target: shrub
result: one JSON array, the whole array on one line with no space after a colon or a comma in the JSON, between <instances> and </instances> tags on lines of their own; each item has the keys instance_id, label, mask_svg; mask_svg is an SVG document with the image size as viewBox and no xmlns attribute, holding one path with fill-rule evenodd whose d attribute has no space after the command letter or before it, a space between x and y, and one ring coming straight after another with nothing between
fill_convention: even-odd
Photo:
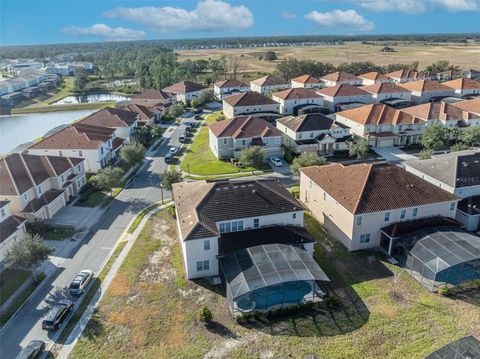
<instances>
[{"instance_id":1,"label":"shrub","mask_svg":"<svg viewBox=\"0 0 480 359\"><path fill-rule=\"evenodd\" d=\"M212 318L213 320L213 315L211 311L207 306L204 306L200 309L199 316L200 321L207 323L211 322Z\"/></svg>"},{"instance_id":2,"label":"shrub","mask_svg":"<svg viewBox=\"0 0 480 359\"><path fill-rule=\"evenodd\" d=\"M433 154L433 150L429 149L425 149L420 152L418 157L422 160L426 159L430 159L431 158Z\"/></svg>"},{"instance_id":3,"label":"shrub","mask_svg":"<svg viewBox=\"0 0 480 359\"><path fill-rule=\"evenodd\" d=\"M176 219L176 215L175 206L172 205L172 206L167 207L167 213L175 219Z\"/></svg>"}]
</instances>

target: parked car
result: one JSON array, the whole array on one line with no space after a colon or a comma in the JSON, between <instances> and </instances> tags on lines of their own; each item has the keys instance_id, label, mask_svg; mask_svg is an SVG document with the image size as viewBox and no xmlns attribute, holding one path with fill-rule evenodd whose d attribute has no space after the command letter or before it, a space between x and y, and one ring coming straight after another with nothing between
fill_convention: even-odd
<instances>
[{"instance_id":1,"label":"parked car","mask_svg":"<svg viewBox=\"0 0 480 359\"><path fill-rule=\"evenodd\" d=\"M55 330L59 328L62 324L72 309L74 304L68 300L64 299L56 303L50 310L46 315L42 323L42 329L49 330Z\"/></svg>"},{"instance_id":2,"label":"parked car","mask_svg":"<svg viewBox=\"0 0 480 359\"><path fill-rule=\"evenodd\" d=\"M193 129L194 125L192 122L187 122L186 124L185 122L186 130L187 128L190 132L191 129Z\"/></svg>"},{"instance_id":3,"label":"parked car","mask_svg":"<svg viewBox=\"0 0 480 359\"><path fill-rule=\"evenodd\" d=\"M196 120L201 120L202 119L201 115L195 115L194 118Z\"/></svg>"},{"instance_id":4,"label":"parked car","mask_svg":"<svg viewBox=\"0 0 480 359\"><path fill-rule=\"evenodd\" d=\"M203 111L203 109L199 108L197 109L195 109L194 114L201 114Z\"/></svg>"},{"instance_id":5,"label":"parked car","mask_svg":"<svg viewBox=\"0 0 480 359\"><path fill-rule=\"evenodd\" d=\"M175 156L171 153L168 153L165 157L164 159L167 164L172 162L172 161L174 157Z\"/></svg>"},{"instance_id":6,"label":"parked car","mask_svg":"<svg viewBox=\"0 0 480 359\"><path fill-rule=\"evenodd\" d=\"M45 344L43 341L39 340L33 340L24 348L21 351L17 356L16 359L36 359L41 357L45 350Z\"/></svg>"},{"instance_id":7,"label":"parked car","mask_svg":"<svg viewBox=\"0 0 480 359\"><path fill-rule=\"evenodd\" d=\"M173 146L171 147L170 148L168 153L173 155L177 153L178 149L178 147Z\"/></svg>"},{"instance_id":8,"label":"parked car","mask_svg":"<svg viewBox=\"0 0 480 359\"><path fill-rule=\"evenodd\" d=\"M181 143L185 142L187 136L185 134L181 134L183 135L180 135L179 140Z\"/></svg>"},{"instance_id":9,"label":"parked car","mask_svg":"<svg viewBox=\"0 0 480 359\"><path fill-rule=\"evenodd\" d=\"M78 295L82 294L84 290L92 280L94 275L93 271L89 270L82 270L75 276L70 285L69 288L70 293L74 295Z\"/></svg>"},{"instance_id":10,"label":"parked car","mask_svg":"<svg viewBox=\"0 0 480 359\"><path fill-rule=\"evenodd\" d=\"M276 157L270 157L270 161L273 165L277 167L281 167L282 166L282 162L280 158Z\"/></svg>"}]
</instances>

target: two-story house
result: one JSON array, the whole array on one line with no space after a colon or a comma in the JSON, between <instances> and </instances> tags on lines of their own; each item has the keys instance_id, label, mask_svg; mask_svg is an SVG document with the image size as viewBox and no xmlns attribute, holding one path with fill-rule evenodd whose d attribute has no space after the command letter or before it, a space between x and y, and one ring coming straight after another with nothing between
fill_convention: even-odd
<instances>
[{"instance_id":1,"label":"two-story house","mask_svg":"<svg viewBox=\"0 0 480 359\"><path fill-rule=\"evenodd\" d=\"M214 94L217 98L221 100L225 96L246 92L248 92L250 88L247 84L235 79L229 79L225 80L218 81L214 83Z\"/></svg>"},{"instance_id":2,"label":"two-story house","mask_svg":"<svg viewBox=\"0 0 480 359\"><path fill-rule=\"evenodd\" d=\"M379 72L373 71L371 72L365 73L357 76L362 80L362 85L367 86L377 84L392 82L393 80L389 78L385 75Z\"/></svg>"},{"instance_id":3,"label":"two-story house","mask_svg":"<svg viewBox=\"0 0 480 359\"><path fill-rule=\"evenodd\" d=\"M286 89L291 87L290 82L277 77L268 75L252 81L250 83L250 91L258 93L264 96L270 95L269 93Z\"/></svg>"},{"instance_id":4,"label":"two-story house","mask_svg":"<svg viewBox=\"0 0 480 359\"><path fill-rule=\"evenodd\" d=\"M276 120L276 126L283 134L283 145L290 147L297 153L312 152L321 154L326 153L333 153L334 151L346 149L346 141L351 138L350 129L346 126L336 122L331 118L319 113L313 113L297 116L288 116Z\"/></svg>"},{"instance_id":5,"label":"two-story house","mask_svg":"<svg viewBox=\"0 0 480 359\"><path fill-rule=\"evenodd\" d=\"M163 111L159 111L154 108L156 107L151 107L151 109L147 108L146 106L132 103L121 107L121 109L127 111L135 113L138 115L138 121L137 126L152 125L156 122L160 121L164 113Z\"/></svg>"},{"instance_id":6,"label":"two-story house","mask_svg":"<svg viewBox=\"0 0 480 359\"><path fill-rule=\"evenodd\" d=\"M176 102L181 102L185 104L189 101L193 99L199 99L203 92L209 91L209 88L197 83L190 81L182 81L167 87L162 90L168 93L173 94Z\"/></svg>"},{"instance_id":7,"label":"two-story house","mask_svg":"<svg viewBox=\"0 0 480 359\"><path fill-rule=\"evenodd\" d=\"M300 199L331 235L343 244L348 250L353 251L370 248L381 247L388 253L392 242L382 238L382 228L404 221L421 219L440 216L454 218L457 207L458 197L393 164L367 164L363 163L347 166L340 164L307 167L300 170Z\"/></svg>"},{"instance_id":8,"label":"two-story house","mask_svg":"<svg viewBox=\"0 0 480 359\"><path fill-rule=\"evenodd\" d=\"M266 158L274 156L282 156L282 133L271 124L264 120L253 116L240 116L214 123L208 125L209 131L209 146L216 158L238 158L241 150L253 146L260 146L264 149Z\"/></svg>"},{"instance_id":9,"label":"two-story house","mask_svg":"<svg viewBox=\"0 0 480 359\"><path fill-rule=\"evenodd\" d=\"M336 72L323 76L321 79L325 87L332 87L340 85L344 85L346 84L354 86L358 86L362 85L362 79L352 74L345 72Z\"/></svg>"},{"instance_id":10,"label":"two-story house","mask_svg":"<svg viewBox=\"0 0 480 359\"><path fill-rule=\"evenodd\" d=\"M311 75L302 75L291 79L291 87L294 88L318 89L323 88L323 81Z\"/></svg>"},{"instance_id":11,"label":"two-story house","mask_svg":"<svg viewBox=\"0 0 480 359\"><path fill-rule=\"evenodd\" d=\"M431 159L421 160L413 160L404 162L406 170L446 191L447 191L461 198L461 200L458 204L457 210L455 218L465 226L470 231L480 231L480 152L476 151L461 151L444 154L434 155Z\"/></svg>"},{"instance_id":12,"label":"two-story house","mask_svg":"<svg viewBox=\"0 0 480 359\"><path fill-rule=\"evenodd\" d=\"M403 69L405 70L399 70L388 73L385 75L389 78L395 83L400 84L402 83L418 81L418 80L435 79L436 77L435 75L428 73L428 74L420 72L413 70L407 70Z\"/></svg>"},{"instance_id":13,"label":"two-story house","mask_svg":"<svg viewBox=\"0 0 480 359\"><path fill-rule=\"evenodd\" d=\"M280 113L284 115L297 114L301 110L306 110L314 108L323 107L323 97L318 94L312 89L298 88L291 88L281 91L272 93L272 99L280 104Z\"/></svg>"},{"instance_id":14,"label":"two-story house","mask_svg":"<svg viewBox=\"0 0 480 359\"><path fill-rule=\"evenodd\" d=\"M168 106L172 104L175 96L171 93L162 90L150 89L146 89L139 94L131 98L130 102L133 104L145 106L148 108L162 104L160 105Z\"/></svg>"},{"instance_id":15,"label":"two-story house","mask_svg":"<svg viewBox=\"0 0 480 359\"><path fill-rule=\"evenodd\" d=\"M96 173L103 168L116 159L119 150L123 144L124 140L120 138L115 138L115 130L111 128L87 125L80 122L68 126L52 134L29 147L26 151L28 154L72 157L85 159L85 172Z\"/></svg>"},{"instance_id":16,"label":"two-story house","mask_svg":"<svg viewBox=\"0 0 480 359\"><path fill-rule=\"evenodd\" d=\"M80 190L86 183L84 164L85 160L80 158L12 154L0 160L0 199L8 201L12 213L24 217L29 221L36 219L49 219L69 202Z\"/></svg>"},{"instance_id":17,"label":"two-story house","mask_svg":"<svg viewBox=\"0 0 480 359\"><path fill-rule=\"evenodd\" d=\"M455 95L462 97L470 96L475 95L480 95L480 82L478 81L466 78L459 78L449 81L443 82L442 84L451 88L454 89Z\"/></svg>"},{"instance_id":18,"label":"two-story house","mask_svg":"<svg viewBox=\"0 0 480 359\"><path fill-rule=\"evenodd\" d=\"M427 102L432 101L438 100L445 97L454 96L455 94L454 89L436 81L428 80L420 80L418 81L402 83L398 85L411 92L411 97L412 101L419 104Z\"/></svg>"},{"instance_id":19,"label":"two-story house","mask_svg":"<svg viewBox=\"0 0 480 359\"><path fill-rule=\"evenodd\" d=\"M380 82L375 84L359 87L363 90L369 93L371 93L373 101L376 103L381 103L386 100L397 99L404 100L410 102L411 100L411 92L408 90L400 86L393 83L387 82Z\"/></svg>"},{"instance_id":20,"label":"two-story house","mask_svg":"<svg viewBox=\"0 0 480 359\"><path fill-rule=\"evenodd\" d=\"M15 241L20 239L26 233L25 224L26 222L24 218L10 213L9 202L10 201L0 200L0 265L4 260L5 256L8 250Z\"/></svg>"},{"instance_id":21,"label":"two-story house","mask_svg":"<svg viewBox=\"0 0 480 359\"><path fill-rule=\"evenodd\" d=\"M341 84L332 87L328 87L317 91L317 93L323 97L324 101L324 106L328 108L331 111L336 111L339 104L354 103L356 102L361 103L368 104L372 102L372 94L357 87L350 84Z\"/></svg>"},{"instance_id":22,"label":"two-story house","mask_svg":"<svg viewBox=\"0 0 480 359\"><path fill-rule=\"evenodd\" d=\"M256 114L260 116L262 114L278 114L280 109L280 104L272 99L256 92L247 92L229 96L223 98L223 114L228 118L230 118L241 115L245 115Z\"/></svg>"},{"instance_id":23,"label":"two-story house","mask_svg":"<svg viewBox=\"0 0 480 359\"><path fill-rule=\"evenodd\" d=\"M97 111L81 120L77 123L93 126L111 128L115 130L115 137L123 139L127 143L133 142L131 136L138 126L139 119L140 115L136 112L115 108L106 108Z\"/></svg>"}]
</instances>

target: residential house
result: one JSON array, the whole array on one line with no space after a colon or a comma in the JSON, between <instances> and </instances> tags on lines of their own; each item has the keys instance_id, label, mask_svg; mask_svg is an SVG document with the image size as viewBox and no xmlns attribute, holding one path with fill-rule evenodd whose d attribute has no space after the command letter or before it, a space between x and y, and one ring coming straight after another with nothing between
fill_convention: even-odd
<instances>
[{"instance_id":1,"label":"residential house","mask_svg":"<svg viewBox=\"0 0 480 359\"><path fill-rule=\"evenodd\" d=\"M170 106L173 102L174 96L172 93L161 90L150 89L146 89L141 93L131 98L130 102L133 104L146 106L147 108L161 104L165 106Z\"/></svg>"},{"instance_id":2,"label":"residential house","mask_svg":"<svg viewBox=\"0 0 480 359\"><path fill-rule=\"evenodd\" d=\"M458 197L440 188L393 164L367 164L363 163L347 166L336 164L321 166L313 166L300 169L300 199L331 235L343 244L348 250L353 251L370 248L380 247L388 252L392 242L383 240L382 233L383 228L402 221L423 219L435 216L454 217L456 212Z\"/></svg>"},{"instance_id":3,"label":"residential house","mask_svg":"<svg viewBox=\"0 0 480 359\"><path fill-rule=\"evenodd\" d=\"M281 91L272 93L272 99L280 104L280 113L284 115L294 114L298 114L300 111L305 110L307 111L316 108L323 107L323 97L318 94L312 89L298 88L291 88Z\"/></svg>"},{"instance_id":4,"label":"residential house","mask_svg":"<svg viewBox=\"0 0 480 359\"><path fill-rule=\"evenodd\" d=\"M462 78L463 75L461 70L450 70L438 73L437 74L436 79L440 81L446 81L453 80L458 78Z\"/></svg>"},{"instance_id":5,"label":"residential house","mask_svg":"<svg viewBox=\"0 0 480 359\"><path fill-rule=\"evenodd\" d=\"M449 81L443 82L442 84L451 88L455 91L455 95L462 97L474 95L476 96L480 96L480 81L473 80L466 78L459 78Z\"/></svg>"},{"instance_id":6,"label":"residential house","mask_svg":"<svg viewBox=\"0 0 480 359\"><path fill-rule=\"evenodd\" d=\"M325 87L333 87L335 86L349 84L347 85L357 86L362 85L362 79L352 74L345 72L335 72L322 77L321 79L324 84Z\"/></svg>"},{"instance_id":7,"label":"residential house","mask_svg":"<svg viewBox=\"0 0 480 359\"><path fill-rule=\"evenodd\" d=\"M189 101L193 99L198 99L204 93L210 90L210 89L200 84L190 81L182 81L167 87L162 90L165 92L170 93L174 95L176 102L181 102L185 104Z\"/></svg>"},{"instance_id":8,"label":"residential house","mask_svg":"<svg viewBox=\"0 0 480 359\"><path fill-rule=\"evenodd\" d=\"M293 78L291 81L291 87L294 88L319 89L323 87L323 82L319 79L311 75L304 75Z\"/></svg>"},{"instance_id":9,"label":"residential house","mask_svg":"<svg viewBox=\"0 0 480 359\"><path fill-rule=\"evenodd\" d=\"M280 104L272 99L255 92L247 92L222 98L223 100L223 114L228 118L232 118L239 115L259 114L266 113L279 113Z\"/></svg>"},{"instance_id":10,"label":"residential house","mask_svg":"<svg viewBox=\"0 0 480 359\"><path fill-rule=\"evenodd\" d=\"M462 73L463 77L470 79L480 79L480 71L479 71L472 69L467 69L469 70L464 70Z\"/></svg>"},{"instance_id":11,"label":"residential house","mask_svg":"<svg viewBox=\"0 0 480 359\"><path fill-rule=\"evenodd\" d=\"M466 122L472 125L477 125L479 127L480 123L474 119L479 119L480 115L480 98L476 96L476 98L455 103L454 106L465 112L464 113L463 115L465 119L466 115L470 119Z\"/></svg>"},{"instance_id":12,"label":"residential house","mask_svg":"<svg viewBox=\"0 0 480 359\"><path fill-rule=\"evenodd\" d=\"M4 260L7 252L15 242L23 237L26 231L25 226L25 219L19 216L10 213L9 205L9 201L4 201L0 200L0 265Z\"/></svg>"},{"instance_id":13,"label":"residential house","mask_svg":"<svg viewBox=\"0 0 480 359\"><path fill-rule=\"evenodd\" d=\"M119 108L123 110L130 112L136 113L138 116L138 120L137 125L140 126L149 125L153 125L156 121L160 121L162 117L162 112L156 110L152 111L145 106L137 104L131 103L125 106Z\"/></svg>"},{"instance_id":14,"label":"residential house","mask_svg":"<svg viewBox=\"0 0 480 359\"><path fill-rule=\"evenodd\" d=\"M214 94L217 98L221 100L225 96L241 93L248 92L250 88L247 84L235 79L229 79L225 80L218 81L214 83Z\"/></svg>"},{"instance_id":15,"label":"residential house","mask_svg":"<svg viewBox=\"0 0 480 359\"><path fill-rule=\"evenodd\" d=\"M411 97L412 101L420 104L431 101L435 101L442 98L456 95L454 89L436 81L428 80L420 80L418 81L402 83L398 85L410 91L411 91Z\"/></svg>"},{"instance_id":16,"label":"residential house","mask_svg":"<svg viewBox=\"0 0 480 359\"><path fill-rule=\"evenodd\" d=\"M371 93L373 101L376 103L381 103L386 100L399 99L411 102L411 92L408 90L400 86L393 83L387 82L382 82L371 85L359 87L363 90L369 93Z\"/></svg>"},{"instance_id":17,"label":"residential house","mask_svg":"<svg viewBox=\"0 0 480 359\"><path fill-rule=\"evenodd\" d=\"M457 208L457 212L455 218L465 226L470 231L480 231L480 152L476 151L461 151L444 154L434 155L431 159L421 160L413 160L404 162L406 170L444 190L449 192L461 198Z\"/></svg>"},{"instance_id":18,"label":"residential house","mask_svg":"<svg viewBox=\"0 0 480 359\"><path fill-rule=\"evenodd\" d=\"M76 123L92 126L111 128L115 130L115 137L124 139L126 143L133 142L131 136L138 126L139 119L140 115L136 112L134 112L116 108L106 108L97 111Z\"/></svg>"},{"instance_id":19,"label":"residential house","mask_svg":"<svg viewBox=\"0 0 480 359\"><path fill-rule=\"evenodd\" d=\"M298 116L289 116L281 118L276 121L276 126L283 134L283 144L293 149L296 153L311 152L322 154L325 153L332 153L337 150L346 150L346 141L351 138L350 129L346 126L336 122L331 118L319 113L311 113Z\"/></svg>"},{"instance_id":20,"label":"residential house","mask_svg":"<svg viewBox=\"0 0 480 359\"><path fill-rule=\"evenodd\" d=\"M124 140L120 138L115 137L115 130L111 128L87 125L80 122L68 126L48 136L29 147L26 151L28 154L83 158L85 159L85 172L96 173L117 158L117 153L123 144Z\"/></svg>"},{"instance_id":21,"label":"residential house","mask_svg":"<svg viewBox=\"0 0 480 359\"><path fill-rule=\"evenodd\" d=\"M381 73L374 71L363 74L357 76L362 80L362 85L366 86L385 83L389 83L392 82L392 79Z\"/></svg>"},{"instance_id":22,"label":"residential house","mask_svg":"<svg viewBox=\"0 0 480 359\"><path fill-rule=\"evenodd\" d=\"M328 87L317 91L317 93L323 97L324 101L324 106L328 108L331 111L336 111L339 104L353 103L355 102L367 104L372 102L372 94L358 87L348 84L342 84L331 87Z\"/></svg>"},{"instance_id":23,"label":"residential house","mask_svg":"<svg viewBox=\"0 0 480 359\"><path fill-rule=\"evenodd\" d=\"M11 212L25 218L29 221L36 219L50 219L74 197L86 183L85 170L84 166L85 160L81 158L62 157L21 154L12 154L0 160L0 200L9 202Z\"/></svg>"},{"instance_id":24,"label":"residential house","mask_svg":"<svg viewBox=\"0 0 480 359\"><path fill-rule=\"evenodd\" d=\"M282 156L282 133L271 124L264 120L253 116L238 116L233 118L213 123L209 125L209 146L216 158L238 158L241 150L253 146L260 146L264 149L266 158L273 156Z\"/></svg>"},{"instance_id":25,"label":"residential house","mask_svg":"<svg viewBox=\"0 0 480 359\"><path fill-rule=\"evenodd\" d=\"M405 70L399 70L392 72L386 74L387 77L393 80L394 83L400 84L408 82L412 82L422 80L431 80L436 78L436 76L432 74L428 73L424 73L412 70L407 70L403 69Z\"/></svg>"},{"instance_id":26,"label":"residential house","mask_svg":"<svg viewBox=\"0 0 480 359\"><path fill-rule=\"evenodd\" d=\"M357 108L335 113L335 120L340 123L350 128L351 133L367 139L369 144L374 147L388 147L396 145L405 145L418 143L425 129L426 123L425 121L415 116L393 108L383 104L371 104Z\"/></svg>"},{"instance_id":27,"label":"residential house","mask_svg":"<svg viewBox=\"0 0 480 359\"><path fill-rule=\"evenodd\" d=\"M265 96L269 95L269 93L286 89L291 87L291 84L287 81L277 77L273 76L264 76L264 77L254 80L250 82L250 90Z\"/></svg>"}]
</instances>

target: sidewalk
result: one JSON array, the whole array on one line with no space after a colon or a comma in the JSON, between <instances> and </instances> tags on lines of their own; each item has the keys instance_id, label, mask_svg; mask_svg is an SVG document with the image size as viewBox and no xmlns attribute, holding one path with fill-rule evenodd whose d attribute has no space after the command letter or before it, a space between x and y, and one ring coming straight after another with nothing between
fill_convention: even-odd
<instances>
[{"instance_id":1,"label":"sidewalk","mask_svg":"<svg viewBox=\"0 0 480 359\"><path fill-rule=\"evenodd\" d=\"M125 239L124 239L127 243L113 264L110 270L93 297L87 308L76 325L75 326L56 357L60 359L67 359L83 332L95 310L103 297L123 262L136 241L143 228L152 215L158 211L171 205L171 201L165 204L152 210L146 215L144 217L135 231L131 234L126 234ZM120 239L117 243L117 245L122 241ZM131 220L133 221L136 217ZM113 254L114 249L112 251Z\"/></svg>"}]
</instances>

